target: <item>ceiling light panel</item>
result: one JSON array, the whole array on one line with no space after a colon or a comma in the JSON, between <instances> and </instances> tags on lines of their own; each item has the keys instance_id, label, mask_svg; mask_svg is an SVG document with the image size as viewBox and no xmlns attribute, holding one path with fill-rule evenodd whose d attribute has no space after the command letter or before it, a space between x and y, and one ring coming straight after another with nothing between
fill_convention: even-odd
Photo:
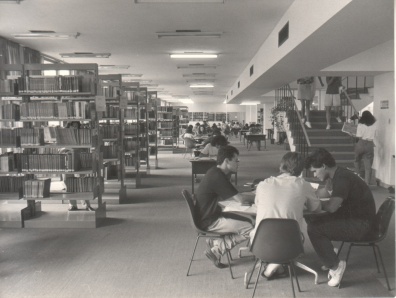
<instances>
[{"instance_id":1,"label":"ceiling light panel","mask_svg":"<svg viewBox=\"0 0 396 298\"><path fill-rule=\"evenodd\" d=\"M207 84L201 84L197 83L195 84L190 84L190 88L213 88L214 86L214 85L209 83Z\"/></svg>"},{"instance_id":2,"label":"ceiling light panel","mask_svg":"<svg viewBox=\"0 0 396 298\"><path fill-rule=\"evenodd\" d=\"M111 55L111 53L101 53L83 52L75 52L73 53L60 53L60 56L63 58L109 58Z\"/></svg>"},{"instance_id":3,"label":"ceiling light panel","mask_svg":"<svg viewBox=\"0 0 396 298\"><path fill-rule=\"evenodd\" d=\"M217 3L224 4L224 0L134 0L134 2L138 4L141 3Z\"/></svg>"},{"instance_id":4,"label":"ceiling light panel","mask_svg":"<svg viewBox=\"0 0 396 298\"><path fill-rule=\"evenodd\" d=\"M128 77L141 77L144 75L142 74L121 74L122 76L122 78L126 77L130 78ZM129 81L134 81L132 79Z\"/></svg>"},{"instance_id":5,"label":"ceiling light panel","mask_svg":"<svg viewBox=\"0 0 396 298\"><path fill-rule=\"evenodd\" d=\"M16 39L65 39L76 38L82 34L78 33L58 33L54 31L44 30L30 30L29 33L22 33L12 34L12 36Z\"/></svg>"},{"instance_id":6,"label":"ceiling light panel","mask_svg":"<svg viewBox=\"0 0 396 298\"><path fill-rule=\"evenodd\" d=\"M194 73L190 74L183 74L183 77L191 78L196 77L211 77L211 78L215 77L216 74L212 73Z\"/></svg>"},{"instance_id":7,"label":"ceiling light panel","mask_svg":"<svg viewBox=\"0 0 396 298\"><path fill-rule=\"evenodd\" d=\"M171 37L213 37L220 38L223 33L221 32L204 32L200 30L175 30L177 31L167 32L156 32L158 38Z\"/></svg>"},{"instance_id":8,"label":"ceiling light panel","mask_svg":"<svg viewBox=\"0 0 396 298\"><path fill-rule=\"evenodd\" d=\"M189 64L185 65L180 65L176 67L179 69L193 69L197 68L208 69L216 69L217 65L203 64Z\"/></svg>"},{"instance_id":9,"label":"ceiling light panel","mask_svg":"<svg viewBox=\"0 0 396 298\"><path fill-rule=\"evenodd\" d=\"M98 69L99 68L100 70L104 70L121 69L127 69L131 66L127 65L99 65Z\"/></svg>"},{"instance_id":10,"label":"ceiling light panel","mask_svg":"<svg viewBox=\"0 0 396 298\"><path fill-rule=\"evenodd\" d=\"M169 56L173 59L214 59L218 57L218 55L216 54L198 53L179 53L177 54L172 54Z\"/></svg>"}]
</instances>

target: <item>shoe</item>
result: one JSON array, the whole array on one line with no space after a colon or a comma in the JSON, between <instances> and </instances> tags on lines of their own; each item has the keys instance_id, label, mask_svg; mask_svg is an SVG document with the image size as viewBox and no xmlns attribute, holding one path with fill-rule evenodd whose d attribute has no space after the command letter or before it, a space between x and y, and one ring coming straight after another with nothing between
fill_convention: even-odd
<instances>
[{"instance_id":1,"label":"shoe","mask_svg":"<svg viewBox=\"0 0 396 298\"><path fill-rule=\"evenodd\" d=\"M340 117L336 117L337 122L341 123L342 121Z\"/></svg>"},{"instance_id":2,"label":"shoe","mask_svg":"<svg viewBox=\"0 0 396 298\"><path fill-rule=\"evenodd\" d=\"M312 128L311 124L308 120L305 124L308 128Z\"/></svg>"},{"instance_id":3,"label":"shoe","mask_svg":"<svg viewBox=\"0 0 396 298\"><path fill-rule=\"evenodd\" d=\"M95 209L90 206L87 206L86 209L86 211L95 211Z\"/></svg>"},{"instance_id":4,"label":"shoe","mask_svg":"<svg viewBox=\"0 0 396 298\"><path fill-rule=\"evenodd\" d=\"M328 124L326 127L326 130L330 130L331 128L330 124L329 126Z\"/></svg>"},{"instance_id":5,"label":"shoe","mask_svg":"<svg viewBox=\"0 0 396 298\"><path fill-rule=\"evenodd\" d=\"M72 211L77 211L78 210L77 206L69 206L71 207L67 210Z\"/></svg>"},{"instance_id":6,"label":"shoe","mask_svg":"<svg viewBox=\"0 0 396 298\"><path fill-rule=\"evenodd\" d=\"M329 269L327 266L323 265L322 267L321 265L321 270L324 271L328 271Z\"/></svg>"},{"instance_id":7,"label":"shoe","mask_svg":"<svg viewBox=\"0 0 396 298\"><path fill-rule=\"evenodd\" d=\"M213 248L214 244L213 243L213 239L209 238L206 240L207 249L211 250Z\"/></svg>"},{"instance_id":8,"label":"shoe","mask_svg":"<svg viewBox=\"0 0 396 298\"><path fill-rule=\"evenodd\" d=\"M340 283L341 281L346 268L346 262L342 260L341 260L338 265L338 268L335 270L329 270L329 274L331 277L331 278L328 283L329 286L333 287L337 287Z\"/></svg>"},{"instance_id":9,"label":"shoe","mask_svg":"<svg viewBox=\"0 0 396 298\"><path fill-rule=\"evenodd\" d=\"M267 279L268 281L279 278L286 277L288 276L288 270L282 265L281 265L274 270L268 275L265 274L267 268L265 268L261 274L261 276Z\"/></svg>"},{"instance_id":10,"label":"shoe","mask_svg":"<svg viewBox=\"0 0 396 298\"><path fill-rule=\"evenodd\" d=\"M221 263L219 258L216 257L216 256L211 250L207 249L204 253L208 259L212 261L215 266L220 269L223 269L228 267L228 265Z\"/></svg>"}]
</instances>

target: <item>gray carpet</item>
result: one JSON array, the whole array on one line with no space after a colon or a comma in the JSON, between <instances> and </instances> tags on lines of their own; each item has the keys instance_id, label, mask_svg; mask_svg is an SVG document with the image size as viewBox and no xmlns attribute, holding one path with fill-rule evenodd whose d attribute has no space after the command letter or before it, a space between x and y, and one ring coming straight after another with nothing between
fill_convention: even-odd
<instances>
[{"instance_id":1,"label":"gray carpet","mask_svg":"<svg viewBox=\"0 0 396 298\"><path fill-rule=\"evenodd\" d=\"M191 267L191 276L186 277L189 259L195 242L195 235L191 227L187 206L181 196L182 188L191 189L191 168L187 159L183 159L181 154L169 154L161 152L159 156L159 170L152 170L151 176L142 180L142 189L128 189L128 196L134 199L131 205L108 205L108 217L98 229L0 229L0 297L170 297L251 297L253 285L244 290L243 275L252 265L252 258L237 259L237 249L233 253L234 257L233 266L235 279L231 280L228 269L220 270L214 267L203 254L205 247L204 241L198 245L196 260ZM365 248L355 248L349 261L342 289L327 287L327 273L320 272L320 284L315 286L312 275L298 269L300 283L303 293L297 293L297 297L391 297L395 294L386 290L382 273L377 273L372 250ZM240 150L240 167L238 175L238 187L242 192L249 189L242 185L255 179L277 174L280 159L286 151L280 145L268 145L268 151L247 150L235 138L233 142ZM291 297L290 281L286 278L270 281L260 280L255 297ZM395 267L394 220L393 216L389 235L381 246L392 288L394 288ZM305 243L305 255L301 258L302 262L319 270L320 264L308 239ZM376 188L374 192L378 207L388 194L386 189Z\"/></svg>"}]
</instances>

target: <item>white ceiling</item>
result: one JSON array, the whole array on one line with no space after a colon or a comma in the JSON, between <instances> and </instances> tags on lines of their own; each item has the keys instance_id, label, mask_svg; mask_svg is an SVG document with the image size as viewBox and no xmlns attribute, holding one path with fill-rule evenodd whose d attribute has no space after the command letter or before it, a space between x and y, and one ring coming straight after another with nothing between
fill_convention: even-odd
<instances>
[{"instance_id":1,"label":"white ceiling","mask_svg":"<svg viewBox=\"0 0 396 298\"><path fill-rule=\"evenodd\" d=\"M293 1L294 0L250 0L246 1L236 0L225 0L224 4L214 3L151 3L137 4L132 0L69 0L65 1L43 0L24 0L20 4L0 3L0 36L4 37L40 51L55 58L62 59L58 53L77 52L108 52L112 55L109 59L86 58L65 58L64 61L70 63L90 63L124 65L130 65L130 69L124 70L107 71L102 73L122 73L143 74L141 80L152 80L151 84L158 84L158 88L171 94L189 97L196 102L223 102L229 89ZM11 33L26 33L30 30L49 30L68 33L82 33L77 39L61 40L14 40ZM194 73L210 73L214 82L213 95L194 95L189 83L190 79L182 76ZM156 31L195 30L223 32L221 38L205 37L179 37L157 38ZM204 60L180 60L170 59L169 54L186 51L191 52L201 51L220 54L218 59ZM178 69L177 66L198 63L216 65L216 69L195 68L191 69Z\"/></svg>"}]
</instances>

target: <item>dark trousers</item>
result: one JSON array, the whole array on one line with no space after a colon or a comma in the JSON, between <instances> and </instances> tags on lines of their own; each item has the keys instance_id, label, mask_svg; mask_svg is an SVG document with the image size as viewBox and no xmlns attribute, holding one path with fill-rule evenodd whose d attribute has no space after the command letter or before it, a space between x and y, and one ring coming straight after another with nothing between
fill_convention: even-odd
<instances>
[{"instance_id":1,"label":"dark trousers","mask_svg":"<svg viewBox=\"0 0 396 298\"><path fill-rule=\"evenodd\" d=\"M334 219L326 217L325 218L312 221L307 221L308 226L307 229L310 240L317 254L325 266L329 268L336 266L339 262L337 255L334 251L334 248L331 241L357 241L362 239L368 232L370 228L370 225L368 221L356 219Z\"/></svg>"}]
</instances>

